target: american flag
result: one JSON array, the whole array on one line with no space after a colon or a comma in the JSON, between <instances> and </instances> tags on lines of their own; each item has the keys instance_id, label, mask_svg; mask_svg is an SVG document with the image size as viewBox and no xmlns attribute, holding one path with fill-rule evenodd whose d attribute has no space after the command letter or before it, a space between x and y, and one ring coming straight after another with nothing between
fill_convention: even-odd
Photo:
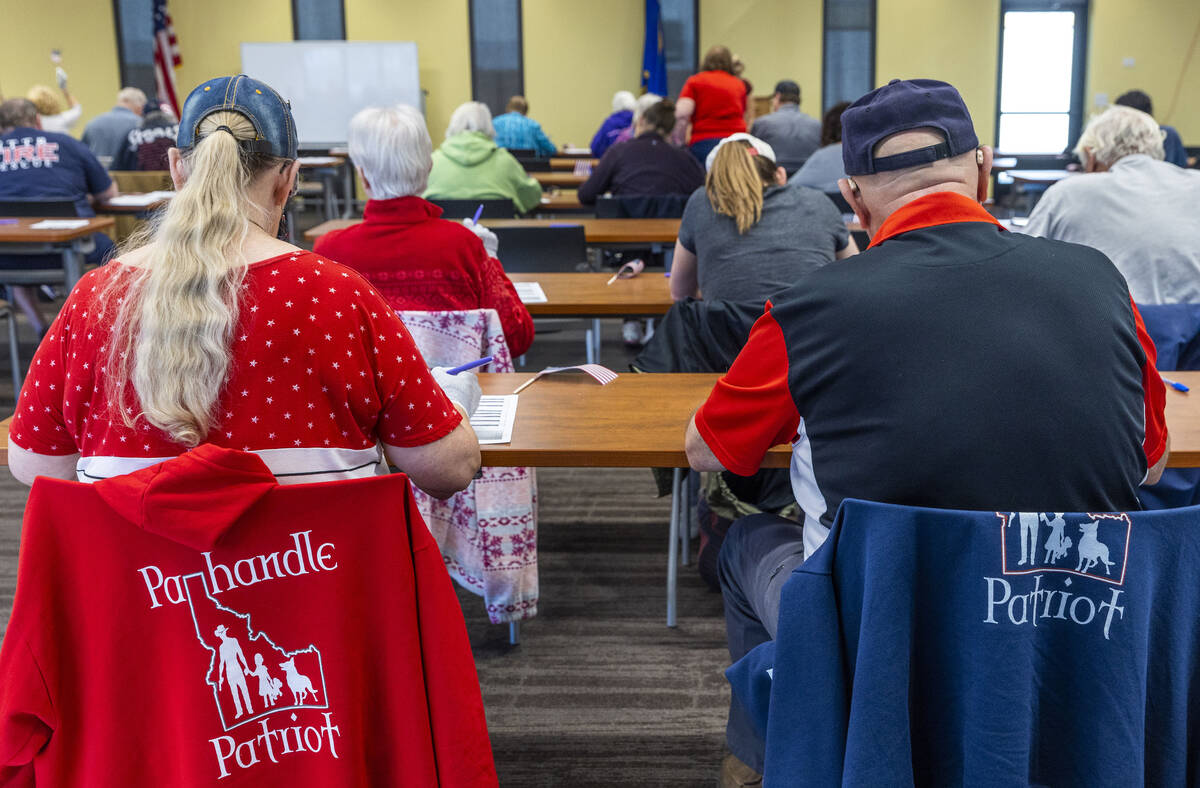
<instances>
[{"instance_id":1,"label":"american flag","mask_svg":"<svg viewBox=\"0 0 1200 788\"><path fill-rule=\"evenodd\" d=\"M544 375L567 371L581 371L592 377L602 385L607 385L619 377L618 373L599 364L583 364L574 366L560 367L547 367L520 385L513 393L518 393Z\"/></svg>"},{"instance_id":2,"label":"american flag","mask_svg":"<svg viewBox=\"0 0 1200 788\"><path fill-rule=\"evenodd\" d=\"M154 56L156 80L159 100L169 103L177 118L181 114L175 78L175 68L182 63L170 15L167 10L167 0L154 0L153 8L154 28Z\"/></svg>"}]
</instances>

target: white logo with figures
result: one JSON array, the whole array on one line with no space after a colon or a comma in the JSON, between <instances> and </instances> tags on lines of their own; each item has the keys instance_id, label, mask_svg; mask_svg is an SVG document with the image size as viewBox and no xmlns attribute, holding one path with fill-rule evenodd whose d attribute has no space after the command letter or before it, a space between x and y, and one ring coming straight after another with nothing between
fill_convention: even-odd
<instances>
[{"instance_id":1,"label":"white logo with figures","mask_svg":"<svg viewBox=\"0 0 1200 788\"><path fill-rule=\"evenodd\" d=\"M1065 513L997 513L1001 526L1003 574L1008 575L1041 572L1058 572L1097 579L1117 585L1123 585L1132 522L1126 513L1087 514L1083 522L1068 524ZM1071 535L1078 536L1077 543ZM1020 537L1014 538L1014 530Z\"/></svg>"},{"instance_id":2,"label":"white logo with figures","mask_svg":"<svg viewBox=\"0 0 1200 788\"><path fill-rule=\"evenodd\" d=\"M1132 528L1131 519L1124 513L1089 514L1069 519L1065 513L997 513L1001 542L1001 577L984 577L987 589L987 613L983 623L1038 626L1055 620L1068 621L1080 626L1088 626L1095 622L1101 624L1105 640L1109 639L1113 621L1123 619L1124 608L1122 601ZM1104 590L1095 596L1097 585L1085 582L1075 585L1075 577L1099 582ZM1025 581L1019 576L1032 576Z\"/></svg>"},{"instance_id":3,"label":"white logo with figures","mask_svg":"<svg viewBox=\"0 0 1200 788\"><path fill-rule=\"evenodd\" d=\"M205 680L211 687L223 727L227 731L270 714L285 710L328 708L320 651L313 644L291 652L279 646L263 631L252 628L250 615L232 609L217 602L209 592L205 574L184 575L183 582L197 637L212 656ZM257 702L253 699L247 681L257 678ZM290 692L291 704L282 699L285 683ZM253 668L247 658L247 652L252 654ZM280 670L282 678L271 672Z\"/></svg>"}]
</instances>

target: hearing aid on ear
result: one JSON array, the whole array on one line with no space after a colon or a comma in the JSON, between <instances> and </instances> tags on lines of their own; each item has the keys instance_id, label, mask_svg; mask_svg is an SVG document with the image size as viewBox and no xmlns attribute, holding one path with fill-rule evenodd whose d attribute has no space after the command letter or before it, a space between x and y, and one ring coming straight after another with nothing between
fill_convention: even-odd
<instances>
[{"instance_id":1,"label":"hearing aid on ear","mask_svg":"<svg viewBox=\"0 0 1200 788\"><path fill-rule=\"evenodd\" d=\"M982 149L976 149L976 158L978 166L984 164L984 154Z\"/></svg>"}]
</instances>

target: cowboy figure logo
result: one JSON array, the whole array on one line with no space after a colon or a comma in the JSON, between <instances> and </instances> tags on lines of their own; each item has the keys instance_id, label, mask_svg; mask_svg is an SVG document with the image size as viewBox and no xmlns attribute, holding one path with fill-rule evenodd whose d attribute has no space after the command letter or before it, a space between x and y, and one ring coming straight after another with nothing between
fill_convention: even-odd
<instances>
[{"instance_id":1,"label":"cowboy figure logo","mask_svg":"<svg viewBox=\"0 0 1200 788\"><path fill-rule=\"evenodd\" d=\"M205 576L199 573L183 577L197 637L202 645L210 654L209 669L204 679L211 689L223 727L227 731L270 714L285 710L328 708L320 651L313 645L290 651L279 646L267 633L253 629L250 616L220 604L209 593Z\"/></svg>"}]
</instances>

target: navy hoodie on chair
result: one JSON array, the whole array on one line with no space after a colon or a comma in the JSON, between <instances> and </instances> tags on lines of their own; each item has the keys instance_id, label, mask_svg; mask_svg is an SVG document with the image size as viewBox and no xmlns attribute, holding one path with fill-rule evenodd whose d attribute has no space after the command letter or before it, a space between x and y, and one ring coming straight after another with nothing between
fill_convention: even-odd
<instances>
[{"instance_id":1,"label":"navy hoodie on chair","mask_svg":"<svg viewBox=\"0 0 1200 788\"><path fill-rule=\"evenodd\" d=\"M762 645L727 671L735 695L761 724L766 740L765 785L770 786L1088 786L1200 786L1200 507L1128 514L969 512L909 508L846 499L826 543L794 573L783 589L777 640Z\"/></svg>"}]
</instances>

